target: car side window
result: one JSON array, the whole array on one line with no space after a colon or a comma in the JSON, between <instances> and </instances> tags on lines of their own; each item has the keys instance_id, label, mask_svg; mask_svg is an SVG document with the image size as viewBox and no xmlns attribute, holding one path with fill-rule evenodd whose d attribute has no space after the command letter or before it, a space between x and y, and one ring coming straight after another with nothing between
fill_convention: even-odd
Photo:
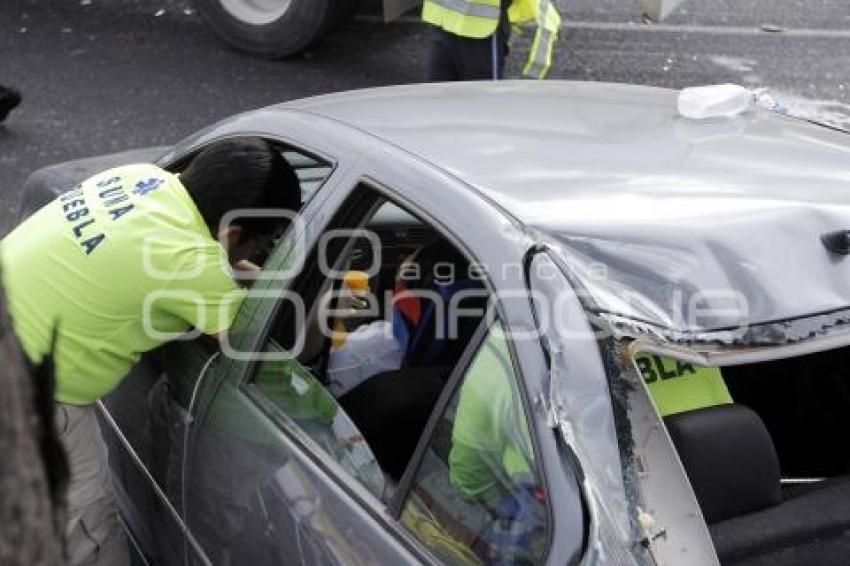
<instances>
[{"instance_id":1,"label":"car side window","mask_svg":"<svg viewBox=\"0 0 850 566\"><path fill-rule=\"evenodd\" d=\"M501 324L497 322L489 330L437 424L432 437L424 453L402 513L402 523L441 560L451 563L540 563L545 555L548 515L546 495L536 461L527 417L517 385L517 376Z\"/></svg>"},{"instance_id":2,"label":"car side window","mask_svg":"<svg viewBox=\"0 0 850 566\"><path fill-rule=\"evenodd\" d=\"M364 185L354 191L307 255L304 266L287 291L287 298L270 321L271 329L251 384L301 434L309 437L308 449L320 459L328 457L382 502L388 503L408 464L451 373L484 314L488 294L481 281L470 277L470 260L433 227ZM453 318L451 311L463 313Z\"/></svg>"},{"instance_id":3,"label":"car side window","mask_svg":"<svg viewBox=\"0 0 850 566\"><path fill-rule=\"evenodd\" d=\"M309 371L295 359L262 362L256 375L254 385L323 451L341 466L344 471L356 479L380 500L386 497L387 484L375 456L358 429L336 400ZM273 340L269 341L267 351L280 350Z\"/></svg>"},{"instance_id":4,"label":"car side window","mask_svg":"<svg viewBox=\"0 0 850 566\"><path fill-rule=\"evenodd\" d=\"M283 156L293 168L299 180L301 188L302 202L306 202L321 186L330 175L333 170L333 166L328 162L289 147L281 146L280 149Z\"/></svg>"}]
</instances>

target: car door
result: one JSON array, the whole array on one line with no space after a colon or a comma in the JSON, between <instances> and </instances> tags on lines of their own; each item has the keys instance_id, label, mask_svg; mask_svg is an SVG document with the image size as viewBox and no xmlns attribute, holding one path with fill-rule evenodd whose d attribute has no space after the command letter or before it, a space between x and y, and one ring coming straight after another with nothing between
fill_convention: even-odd
<instances>
[{"instance_id":1,"label":"car door","mask_svg":"<svg viewBox=\"0 0 850 566\"><path fill-rule=\"evenodd\" d=\"M309 269L321 254L328 264L347 247L348 237L330 238L320 255L314 244L321 239L317 233L310 247L297 244L294 237L283 242L264 270L270 277L261 281L251 293L257 307L252 319L239 326L224 345L222 360L206 379L197 403L184 474L186 522L212 563L393 564L417 562L417 548L399 525L386 520L385 482L369 448L341 407L305 365L285 354L287 333L293 337L304 324L305 308L296 290L311 288L322 275ZM357 192L340 205L323 235L353 229L361 223L377 201L377 195L367 196Z\"/></svg>"},{"instance_id":2,"label":"car door","mask_svg":"<svg viewBox=\"0 0 850 566\"><path fill-rule=\"evenodd\" d=\"M384 464L385 442L401 443L402 423L390 420L380 428L391 433L375 435L346 393L335 398L319 361L305 362L290 354L300 351L299 329L304 329L330 276L354 265L371 273L371 281L380 286L387 270L372 263L377 254L362 242L375 236L386 257L414 255L426 239L441 236L436 224L401 207L364 182L338 206L328 226L314 232L309 247L285 241L267 270L278 274L254 292L258 305L247 331L238 331L224 350L230 365L220 364L221 374L203 387L210 397L199 401L185 473L187 523L213 563L347 563L391 564L425 562L478 563L515 554L517 560L546 561L554 547L553 510L547 495L552 494L541 465L512 346L499 323L482 325L479 333L463 340L458 356L413 368L418 379L444 379L410 447L406 471L396 476ZM502 401L502 413L490 419L491 447L466 447L467 463L493 448L514 454L492 482L501 486L484 503L475 499L478 488L457 491L449 458L459 408L474 405L462 392L481 376L495 376ZM583 510L580 501L565 496L558 505L569 510L560 522L574 525L572 540L558 543L573 550L552 555L555 562L569 560L580 546ZM372 389L373 413L399 416L398 407L417 407L416 399L398 397L398 389ZM404 378L391 372L377 375L349 392L356 395L364 387ZM520 502L521 517L499 516L499 507ZM477 458L471 468L495 468L501 458Z\"/></svg>"}]
</instances>

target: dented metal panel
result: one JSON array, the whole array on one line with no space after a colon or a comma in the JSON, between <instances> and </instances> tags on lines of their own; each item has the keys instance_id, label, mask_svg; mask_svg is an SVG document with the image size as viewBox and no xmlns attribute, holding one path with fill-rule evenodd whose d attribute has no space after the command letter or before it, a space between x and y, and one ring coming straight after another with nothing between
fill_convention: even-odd
<instances>
[{"instance_id":1,"label":"dented metal panel","mask_svg":"<svg viewBox=\"0 0 850 566\"><path fill-rule=\"evenodd\" d=\"M621 460L618 429L601 350L594 337L594 333L578 299L570 290L570 284L546 254L538 254L532 261L529 271L531 290L543 299L537 302L539 325L550 356L550 377L548 397L542 401L550 413L551 425L560 430L566 443L572 448L582 467L585 495L591 514L591 534L586 563L625 564L641 564L639 538L634 535L633 513L627 500L630 489L624 480L624 468L628 463Z\"/></svg>"},{"instance_id":2,"label":"dented metal panel","mask_svg":"<svg viewBox=\"0 0 850 566\"><path fill-rule=\"evenodd\" d=\"M591 293L596 309L679 331L703 331L788 319L850 306L850 259L828 251L821 241L823 233L850 229L850 136L792 118L761 111L730 118L696 121L678 116L675 91L643 87L551 81L541 85L507 81L496 84L419 85L318 97L283 107L321 114L363 130L452 173L528 227L556 237L572 280ZM523 107L524 112L505 116L504 107Z\"/></svg>"},{"instance_id":3,"label":"dented metal panel","mask_svg":"<svg viewBox=\"0 0 850 566\"><path fill-rule=\"evenodd\" d=\"M627 484L631 488L630 501L634 506L637 535L658 564L688 564L694 566L715 566L719 563L706 522L685 471L663 421L634 363L634 354L639 350L629 342L610 338L605 345L609 367L609 378L619 407L623 412L620 429L620 447L626 449L629 457L624 459Z\"/></svg>"},{"instance_id":4,"label":"dented metal panel","mask_svg":"<svg viewBox=\"0 0 850 566\"><path fill-rule=\"evenodd\" d=\"M563 299L570 284L565 281L538 283L556 306L543 325L551 327L548 333L552 361L550 405L554 423L578 454L587 475L586 489L594 520L594 539L598 545L605 527L614 528L619 545L605 544L607 550L629 550L629 559L660 563L717 564L717 556L697 501L672 442L633 361L635 351L641 350L674 357L704 366L717 367L794 357L850 345L850 308L760 324L743 318L737 327L714 330L680 330L667 328L657 323L605 312L599 308L597 287L592 292L580 282L574 306ZM617 445L622 473L622 488L598 470L600 465L613 461L611 445ZM596 373L596 401L603 400L608 410L595 414L583 382ZM604 367L604 374L583 364L595 344ZM565 273L573 274L562 255L564 247L558 247L558 263ZM626 523L609 519L626 516ZM582 308L589 322L582 321Z\"/></svg>"}]
</instances>

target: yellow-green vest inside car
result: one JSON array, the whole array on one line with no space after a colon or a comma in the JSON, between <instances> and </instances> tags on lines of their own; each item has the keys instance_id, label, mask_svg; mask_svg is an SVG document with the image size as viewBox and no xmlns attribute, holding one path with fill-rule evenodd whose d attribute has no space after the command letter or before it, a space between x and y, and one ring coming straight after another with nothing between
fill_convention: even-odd
<instances>
[{"instance_id":1,"label":"yellow-green vest inside car","mask_svg":"<svg viewBox=\"0 0 850 566\"><path fill-rule=\"evenodd\" d=\"M704 367L664 356L642 352L635 357L637 369L647 386L660 415L664 416L733 402L720 370L714 367Z\"/></svg>"}]
</instances>

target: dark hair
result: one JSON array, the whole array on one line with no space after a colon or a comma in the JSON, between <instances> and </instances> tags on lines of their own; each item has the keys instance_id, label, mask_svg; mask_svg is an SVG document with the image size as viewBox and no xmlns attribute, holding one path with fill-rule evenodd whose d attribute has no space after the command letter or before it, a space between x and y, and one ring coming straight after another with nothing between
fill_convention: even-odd
<instances>
[{"instance_id":1,"label":"dark hair","mask_svg":"<svg viewBox=\"0 0 850 566\"><path fill-rule=\"evenodd\" d=\"M213 143L201 151L181 174L179 178L198 208L201 215L212 233L217 232L223 217L231 211L251 208L270 209L281 208L296 211L301 207L300 183L292 167L278 150L262 139L254 137L244 137L225 140ZM239 217L232 223L242 228L242 240L273 233L285 220L278 218L261 218Z\"/></svg>"}]
</instances>

